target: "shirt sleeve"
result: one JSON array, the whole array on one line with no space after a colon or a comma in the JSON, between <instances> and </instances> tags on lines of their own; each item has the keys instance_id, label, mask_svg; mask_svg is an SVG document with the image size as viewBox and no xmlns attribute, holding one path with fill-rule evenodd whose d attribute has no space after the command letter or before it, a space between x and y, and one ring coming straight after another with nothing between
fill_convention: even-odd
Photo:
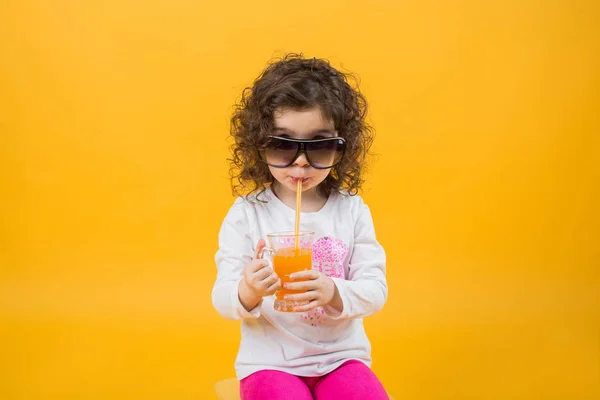
<instances>
[{"instance_id":1,"label":"shirt sleeve","mask_svg":"<svg viewBox=\"0 0 600 400\"><path fill-rule=\"evenodd\" d=\"M377 242L372 218L369 208L361 199L354 233L355 239L350 261L348 279L332 278L339 292L343 306L341 313L330 306L325 306L324 309L327 315L335 319L348 318L362 318L378 312L383 306L387 298L388 290L386 279L386 256L383 247Z\"/></svg>"},{"instance_id":2,"label":"shirt sleeve","mask_svg":"<svg viewBox=\"0 0 600 400\"><path fill-rule=\"evenodd\" d=\"M244 205L244 200L240 198L234 204L223 221L218 237L219 248L215 257L217 269L217 277L212 292L212 303L218 313L225 318L237 320L248 318L259 318L262 299L252 310L247 311L240 301L238 293L238 286L243 277L243 269L252 259L254 252L250 235L250 229Z\"/></svg>"}]
</instances>

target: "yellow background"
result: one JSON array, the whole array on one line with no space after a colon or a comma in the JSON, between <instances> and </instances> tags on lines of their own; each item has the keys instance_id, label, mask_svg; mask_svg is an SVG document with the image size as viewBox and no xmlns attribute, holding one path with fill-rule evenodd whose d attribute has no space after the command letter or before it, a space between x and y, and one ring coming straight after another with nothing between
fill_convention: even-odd
<instances>
[{"instance_id":1,"label":"yellow background","mask_svg":"<svg viewBox=\"0 0 600 400\"><path fill-rule=\"evenodd\" d=\"M372 209L379 239L388 251L389 302L381 313L365 320L373 344L374 370L397 399L600 399L599 168L599 3L595 1L249 1L210 2L186 0L138 1L129 0L77 1L3 0L0 4L0 397L4 399L212 399L214 381L231 376L239 337L239 323L221 320L210 304L217 230L232 201L227 176L228 120L234 102L272 57L291 50L330 59L334 65L358 73L371 106L370 118L378 133L364 197Z\"/></svg>"}]
</instances>

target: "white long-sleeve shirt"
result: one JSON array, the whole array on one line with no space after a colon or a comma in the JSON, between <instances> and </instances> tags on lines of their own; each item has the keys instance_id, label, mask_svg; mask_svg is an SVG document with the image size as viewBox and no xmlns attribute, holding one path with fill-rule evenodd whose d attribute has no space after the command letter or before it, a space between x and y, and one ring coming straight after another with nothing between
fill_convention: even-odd
<instances>
[{"instance_id":1,"label":"white long-sleeve shirt","mask_svg":"<svg viewBox=\"0 0 600 400\"><path fill-rule=\"evenodd\" d=\"M258 241L269 233L294 230L295 211L281 202L268 187L258 198L264 202L237 199L224 219L219 235L219 248L215 256L218 272L212 295L213 306L224 318L241 320L241 341L235 364L237 378L241 380L254 372L265 369L279 370L300 376L323 376L351 358L371 365L371 346L364 329L362 318L380 310L387 299L387 285L385 275L385 252L376 239L371 213L361 197L332 192L323 208L317 212L301 214L301 231L315 231L313 249L313 267L331 277L338 289L343 305L341 314L328 306L303 313L286 313L273 310L275 296L266 296L253 310L247 311L239 301L238 286L243 277L243 268L252 260Z\"/></svg>"}]
</instances>

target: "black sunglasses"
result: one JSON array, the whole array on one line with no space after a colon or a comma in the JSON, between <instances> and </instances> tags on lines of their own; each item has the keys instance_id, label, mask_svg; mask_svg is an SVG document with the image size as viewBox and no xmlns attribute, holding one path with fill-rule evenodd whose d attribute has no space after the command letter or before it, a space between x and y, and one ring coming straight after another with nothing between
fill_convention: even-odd
<instances>
[{"instance_id":1,"label":"black sunglasses","mask_svg":"<svg viewBox=\"0 0 600 400\"><path fill-rule=\"evenodd\" d=\"M286 137L276 136L269 136L269 139L265 146L259 150L259 154L262 161L271 166L279 168L286 168L293 164L300 154L304 153L309 164L316 169L326 169L331 168L338 164L341 160L345 151L346 143L344 138L337 137L307 140L294 139Z\"/></svg>"}]
</instances>

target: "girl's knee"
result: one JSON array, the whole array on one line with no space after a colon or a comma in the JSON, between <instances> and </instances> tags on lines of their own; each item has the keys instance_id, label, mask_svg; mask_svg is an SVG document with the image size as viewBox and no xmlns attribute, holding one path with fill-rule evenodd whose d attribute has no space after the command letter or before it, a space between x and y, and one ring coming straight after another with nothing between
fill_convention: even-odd
<instances>
[{"instance_id":1,"label":"girl's knee","mask_svg":"<svg viewBox=\"0 0 600 400\"><path fill-rule=\"evenodd\" d=\"M337 369L321 379L321 380L315 388L314 397L317 400L321 400L337 398L342 398L350 400L357 399L387 400L389 398L382 384L370 368L360 361L351 360L343 364Z\"/></svg>"},{"instance_id":2,"label":"girl's knee","mask_svg":"<svg viewBox=\"0 0 600 400\"><path fill-rule=\"evenodd\" d=\"M308 388L301 379L295 376L281 371L269 370L263 370L255 373L241 380L240 385L240 394L242 400L253 400L268 399L279 400L288 399L292 398L302 400L311 400L312 396Z\"/></svg>"}]
</instances>

